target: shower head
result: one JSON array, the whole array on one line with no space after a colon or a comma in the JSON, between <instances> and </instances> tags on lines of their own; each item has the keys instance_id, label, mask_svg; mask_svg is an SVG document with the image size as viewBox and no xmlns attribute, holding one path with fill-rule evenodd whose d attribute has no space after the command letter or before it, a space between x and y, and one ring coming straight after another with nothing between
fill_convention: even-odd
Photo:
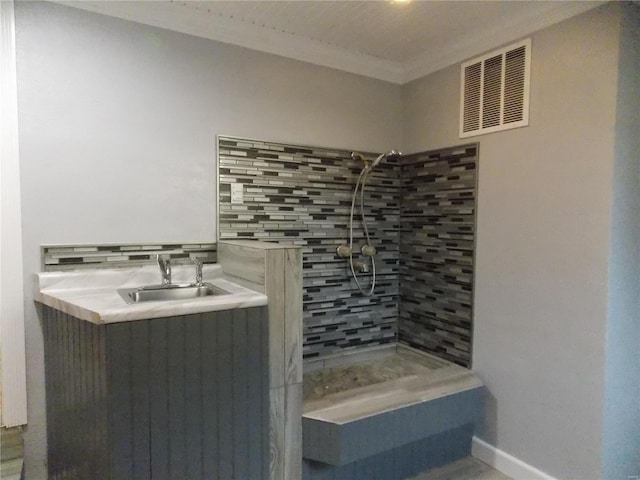
<instances>
[{"instance_id":1,"label":"shower head","mask_svg":"<svg viewBox=\"0 0 640 480\"><path fill-rule=\"evenodd\" d=\"M351 152L351 159L363 162L365 170L369 171L376 167L383 159L394 159L400 156L402 154L399 152L394 150L390 150L392 151L380 155L376 159L372 161L366 157L362 154L357 152Z\"/></svg>"},{"instance_id":2,"label":"shower head","mask_svg":"<svg viewBox=\"0 0 640 480\"><path fill-rule=\"evenodd\" d=\"M376 167L383 159L385 160L390 159L394 159L400 156L402 154L399 152L394 150L391 150L391 151L380 155L373 161L370 167L372 169Z\"/></svg>"},{"instance_id":3,"label":"shower head","mask_svg":"<svg viewBox=\"0 0 640 480\"><path fill-rule=\"evenodd\" d=\"M392 150L385 155L387 159L396 159L403 155L402 154L400 151Z\"/></svg>"}]
</instances>

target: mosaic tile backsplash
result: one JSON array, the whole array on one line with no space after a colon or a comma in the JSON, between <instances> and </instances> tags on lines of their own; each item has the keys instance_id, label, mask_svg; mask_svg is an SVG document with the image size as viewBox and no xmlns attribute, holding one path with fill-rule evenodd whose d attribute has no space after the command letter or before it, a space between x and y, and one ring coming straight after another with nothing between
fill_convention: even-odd
<instances>
[{"instance_id":1,"label":"mosaic tile backsplash","mask_svg":"<svg viewBox=\"0 0 640 480\"><path fill-rule=\"evenodd\" d=\"M87 245L43 245L41 249L42 271L52 271L71 270L87 268L109 268L134 267L156 263L156 255L160 254L171 259L173 265L192 264L191 255L201 258L204 263L215 263L217 259L217 247L216 243L180 244L149 244L127 244L123 245L111 244Z\"/></svg>"},{"instance_id":2,"label":"mosaic tile backsplash","mask_svg":"<svg viewBox=\"0 0 640 480\"><path fill-rule=\"evenodd\" d=\"M402 194L400 250L399 340L403 342L464 366L471 366L472 312L476 200L477 144L458 147L404 156L402 160Z\"/></svg>"},{"instance_id":3,"label":"mosaic tile backsplash","mask_svg":"<svg viewBox=\"0 0 640 480\"><path fill-rule=\"evenodd\" d=\"M372 240L378 251L376 258L377 276L376 294L372 297L361 296L351 277L347 261L336 254L337 247L348 242L348 226L352 192L362 166L361 162L352 160L349 151L282 144L220 136L218 140L219 196L219 239L251 239L289 243L301 246L303 250L303 357L313 358L358 348L397 341L397 322L400 191L400 166L394 162L383 163L368 179L366 212ZM241 184L243 188L243 202L231 203L231 184ZM364 244L364 233L357 221L354 245Z\"/></svg>"}]
</instances>

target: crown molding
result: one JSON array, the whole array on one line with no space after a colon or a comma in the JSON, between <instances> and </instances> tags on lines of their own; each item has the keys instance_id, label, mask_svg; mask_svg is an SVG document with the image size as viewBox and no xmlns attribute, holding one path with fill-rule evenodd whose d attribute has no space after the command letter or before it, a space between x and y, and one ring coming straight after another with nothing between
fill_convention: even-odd
<instances>
[{"instance_id":1,"label":"crown molding","mask_svg":"<svg viewBox=\"0 0 640 480\"><path fill-rule=\"evenodd\" d=\"M569 2L556 2L552 4L545 11L515 19L508 23L503 22L496 26L488 29L483 29L479 34L467 35L443 48L433 48L416 58L406 63L404 69L402 83L407 83L445 68L462 62L468 59L500 46L517 40L523 37L604 4L606 1L574 1Z\"/></svg>"},{"instance_id":2,"label":"crown molding","mask_svg":"<svg viewBox=\"0 0 640 480\"><path fill-rule=\"evenodd\" d=\"M49 0L55 3L157 27L171 30L263 52L370 77L397 84L402 83L404 72L402 63L384 60L369 55L352 52L306 38L265 28L252 26L239 22L218 17L202 15L201 11L186 8L173 2L158 1L134 2L103 1Z\"/></svg>"},{"instance_id":3,"label":"crown molding","mask_svg":"<svg viewBox=\"0 0 640 480\"><path fill-rule=\"evenodd\" d=\"M435 45L418 57L404 63L385 60L370 55L354 52L296 35L255 26L221 17L202 15L202 11L192 8L186 8L177 2L159 1L134 2L128 1L49 0L56 3L144 24L175 31L331 68L398 84L404 84L483 53L606 3L605 1L569 1L548 3L546 9L513 19L477 33L466 35L445 45Z\"/></svg>"}]
</instances>

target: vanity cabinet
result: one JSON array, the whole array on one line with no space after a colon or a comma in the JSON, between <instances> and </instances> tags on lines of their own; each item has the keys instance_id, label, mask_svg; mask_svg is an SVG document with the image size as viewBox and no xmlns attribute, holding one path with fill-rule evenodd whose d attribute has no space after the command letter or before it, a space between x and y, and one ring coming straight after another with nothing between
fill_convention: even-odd
<instances>
[{"instance_id":1,"label":"vanity cabinet","mask_svg":"<svg viewBox=\"0 0 640 480\"><path fill-rule=\"evenodd\" d=\"M91 323L41 304L45 349L48 439L48 470L50 479L107 480L222 480L239 479L256 480L269 478L269 422L268 319L266 306L103 324Z\"/></svg>"}]
</instances>

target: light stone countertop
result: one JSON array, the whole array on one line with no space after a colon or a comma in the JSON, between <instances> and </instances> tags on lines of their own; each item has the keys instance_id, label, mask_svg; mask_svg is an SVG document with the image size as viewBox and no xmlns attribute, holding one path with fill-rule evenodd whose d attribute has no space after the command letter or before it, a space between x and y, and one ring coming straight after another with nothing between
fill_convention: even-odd
<instances>
[{"instance_id":1,"label":"light stone countertop","mask_svg":"<svg viewBox=\"0 0 640 480\"><path fill-rule=\"evenodd\" d=\"M38 302L94 324L104 324L226 310L267 305L267 296L224 279L221 267L216 264L203 266L203 281L230 293L228 295L207 296L189 300L154 301L135 304L127 304L116 291L121 288L130 288L161 283L160 273L157 266L149 266L127 269L104 269L39 273L35 274L34 299ZM193 283L195 276L194 266L174 266L172 270L172 283Z\"/></svg>"}]
</instances>

